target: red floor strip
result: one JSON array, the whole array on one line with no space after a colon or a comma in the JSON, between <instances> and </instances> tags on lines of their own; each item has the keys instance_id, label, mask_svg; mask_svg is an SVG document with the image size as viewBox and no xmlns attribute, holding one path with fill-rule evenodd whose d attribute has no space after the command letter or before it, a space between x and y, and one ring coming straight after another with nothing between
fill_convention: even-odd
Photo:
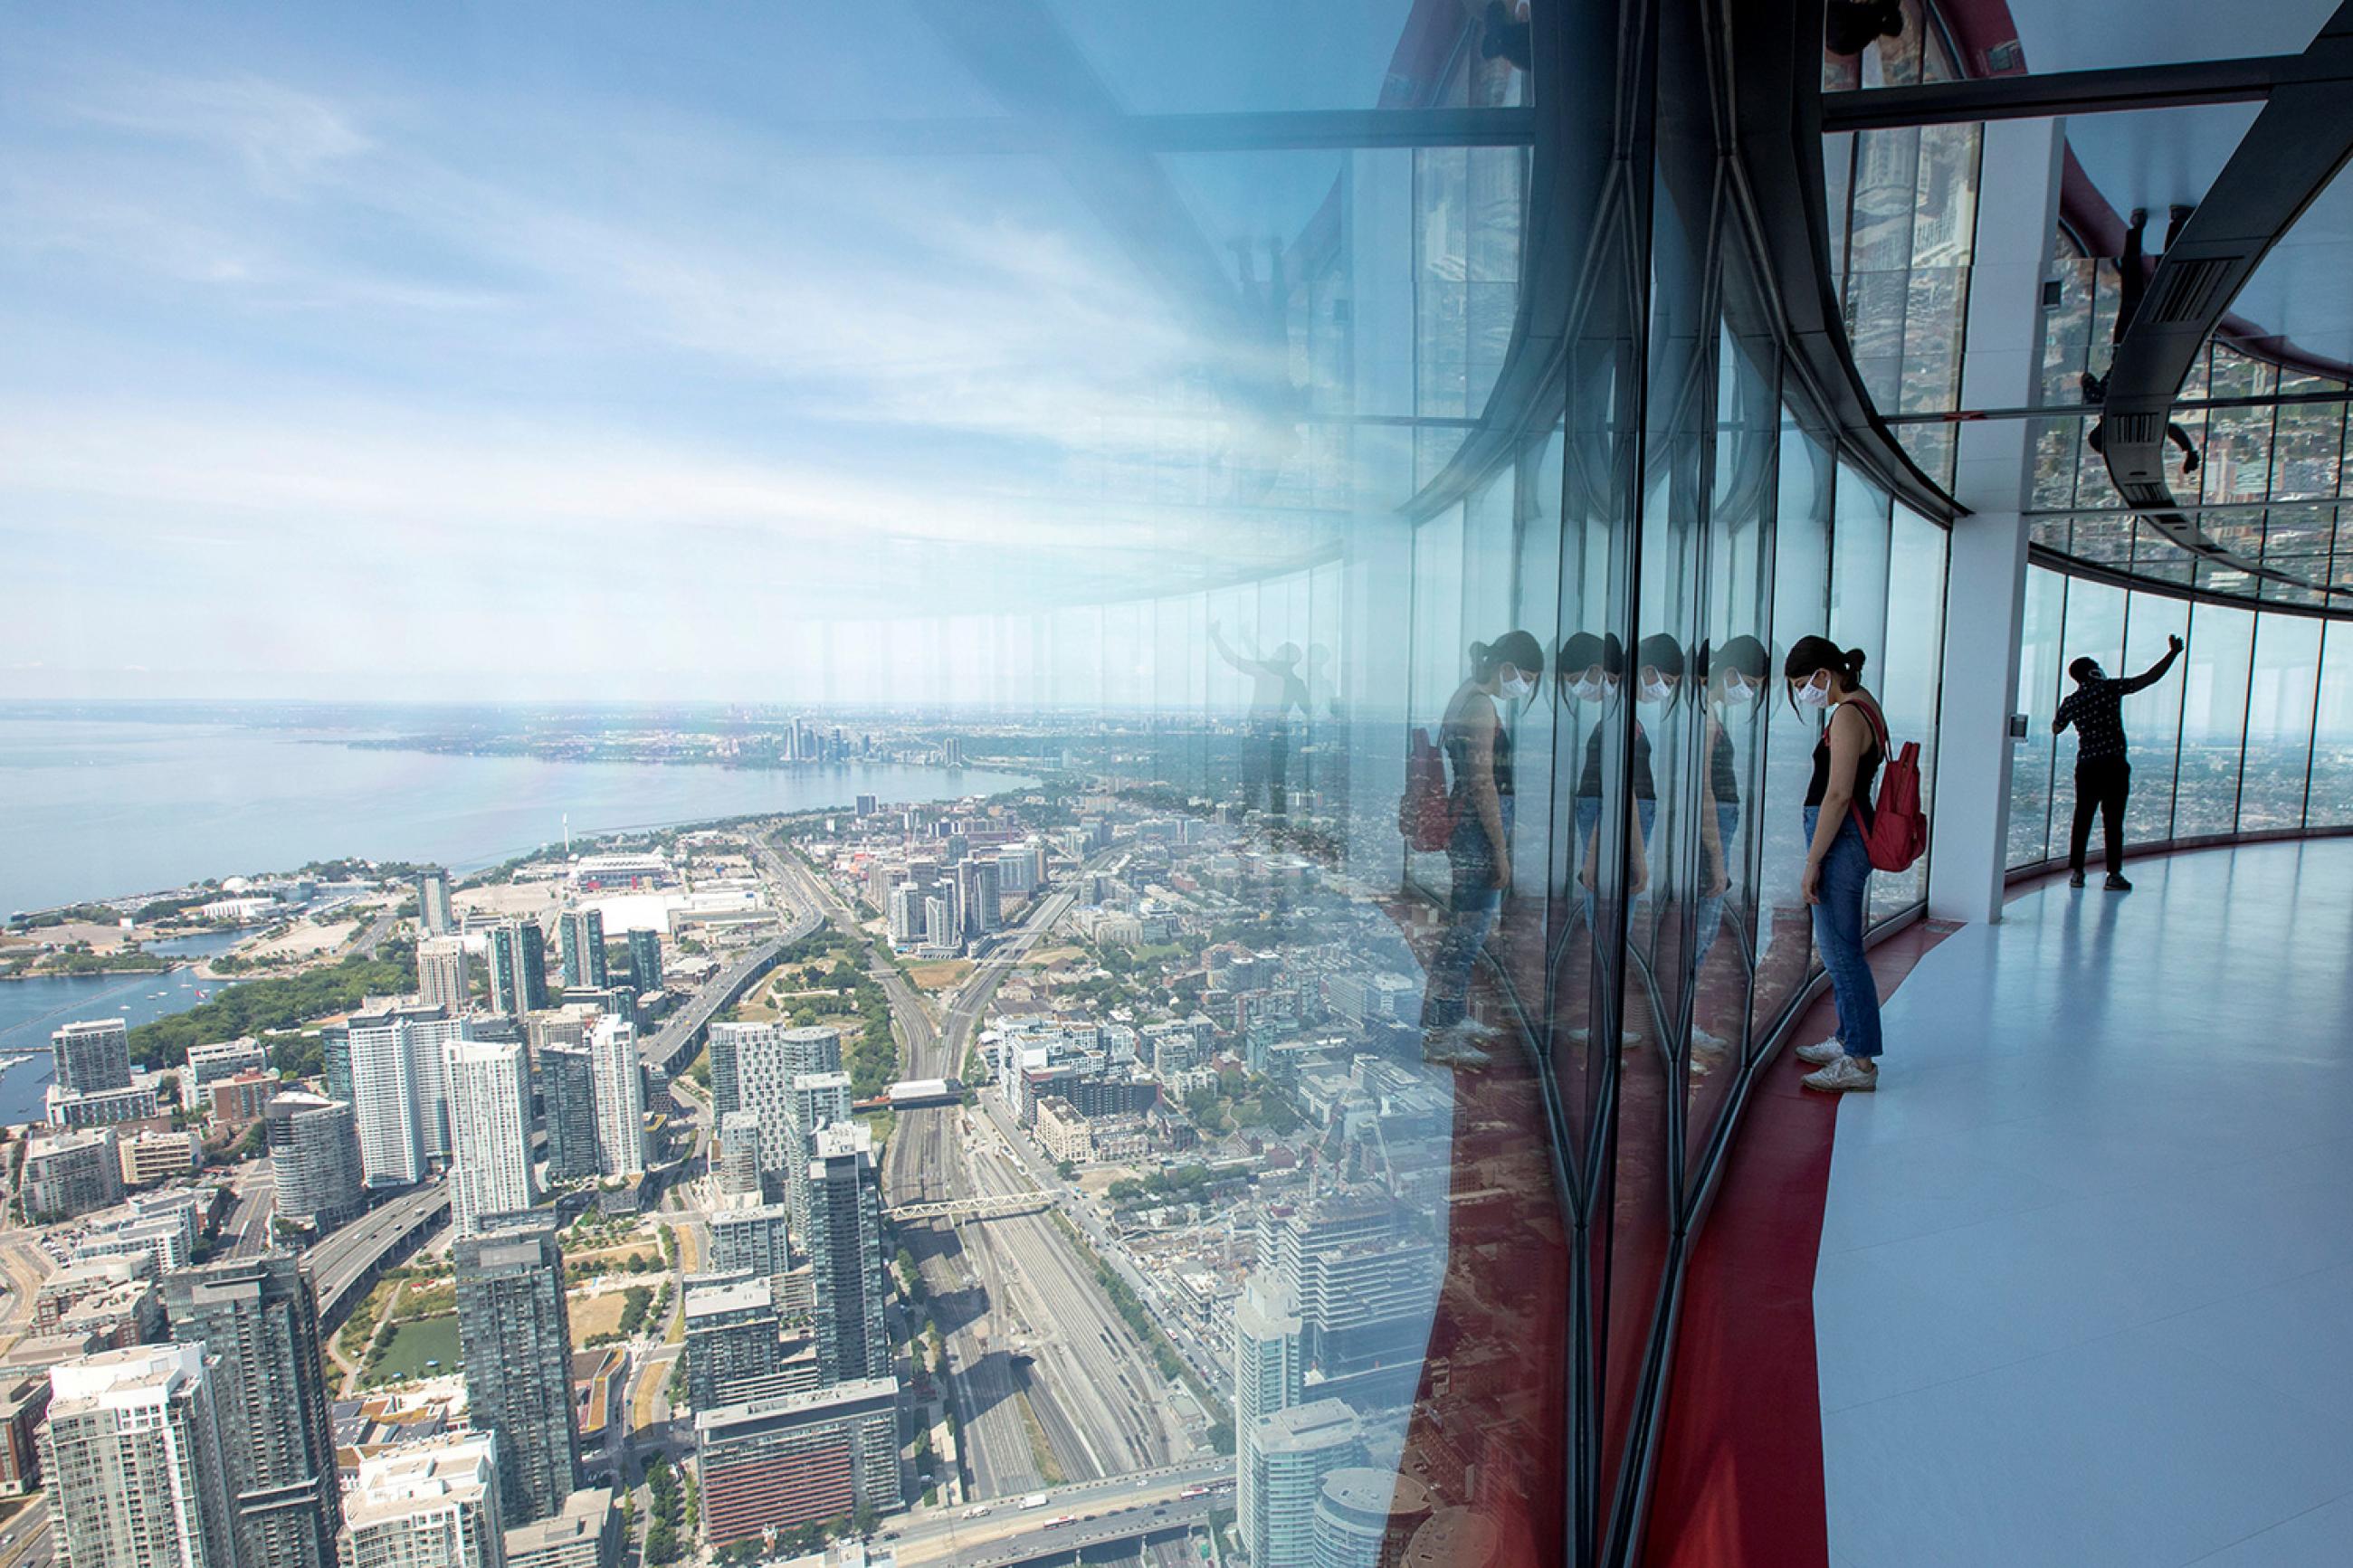
<instances>
[{"instance_id":1,"label":"red floor strip","mask_svg":"<svg viewBox=\"0 0 2353 1568\"><path fill-rule=\"evenodd\" d=\"M1646 1568L1807 1568L1828 1562L1825 1489L1811 1296L1831 1158L1837 1101L1799 1088L1803 1068L1786 1051L1756 1087L1710 1214L1690 1259L1644 1551ZM1872 962L1883 997L1951 927L1923 921L1873 950ZM1827 994L1801 1019L1793 1039L1810 1042L1834 1030L1834 1014Z\"/></svg>"}]
</instances>

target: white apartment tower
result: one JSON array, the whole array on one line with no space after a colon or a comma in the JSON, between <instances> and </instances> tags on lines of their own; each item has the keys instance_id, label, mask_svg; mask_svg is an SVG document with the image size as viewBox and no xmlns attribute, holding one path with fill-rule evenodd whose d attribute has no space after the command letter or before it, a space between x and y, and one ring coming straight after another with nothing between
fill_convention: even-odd
<instances>
[{"instance_id":1,"label":"white apartment tower","mask_svg":"<svg viewBox=\"0 0 2353 1568\"><path fill-rule=\"evenodd\" d=\"M418 990L423 1004L446 1007L453 1016L465 1013L470 1001L469 963L463 939L453 936L432 936L420 942L417 948Z\"/></svg>"},{"instance_id":2,"label":"white apartment tower","mask_svg":"<svg viewBox=\"0 0 2353 1568\"><path fill-rule=\"evenodd\" d=\"M1262 1421L1303 1401L1304 1376L1301 1321L1295 1299L1279 1280L1255 1271L1246 1279L1234 1314L1234 1426L1237 1441L1237 1511L1249 1540L1260 1510L1256 1490L1258 1442Z\"/></svg>"},{"instance_id":3,"label":"white apartment tower","mask_svg":"<svg viewBox=\"0 0 2353 1568\"><path fill-rule=\"evenodd\" d=\"M642 1074L637 1032L631 1022L607 1016L598 1021L589 1044L599 1173L605 1176L634 1177L643 1173L646 1164L645 1109Z\"/></svg>"},{"instance_id":4,"label":"white apartment tower","mask_svg":"<svg viewBox=\"0 0 2353 1568\"><path fill-rule=\"evenodd\" d=\"M163 1343L108 1351L53 1368L47 1421L38 1429L42 1479L50 1494L53 1545L58 1564L86 1568L236 1568L234 1529L214 1384L202 1344Z\"/></svg>"},{"instance_id":5,"label":"white apartment tower","mask_svg":"<svg viewBox=\"0 0 2353 1568\"><path fill-rule=\"evenodd\" d=\"M344 1496L344 1522L338 1539L339 1568L504 1568L505 1559L495 1435L487 1431L451 1435L362 1459L353 1486Z\"/></svg>"},{"instance_id":6,"label":"white apartment tower","mask_svg":"<svg viewBox=\"0 0 2353 1568\"><path fill-rule=\"evenodd\" d=\"M478 1234L484 1216L527 1211L533 1200L530 1141L530 1091L524 1047L519 1042L459 1040L445 1046L445 1078L449 1089L454 1148L449 1180L453 1220L459 1237Z\"/></svg>"}]
</instances>

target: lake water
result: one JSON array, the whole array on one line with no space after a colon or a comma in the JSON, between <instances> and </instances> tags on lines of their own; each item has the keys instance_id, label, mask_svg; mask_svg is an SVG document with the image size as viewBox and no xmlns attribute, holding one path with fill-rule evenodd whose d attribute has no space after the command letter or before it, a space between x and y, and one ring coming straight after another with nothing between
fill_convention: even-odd
<instances>
[{"instance_id":1,"label":"lake water","mask_svg":"<svg viewBox=\"0 0 2353 1568\"><path fill-rule=\"evenodd\" d=\"M566 813L574 837L763 813L850 806L860 793L889 802L920 802L998 793L1030 781L1011 773L857 764L759 771L690 765L552 762L351 748L335 736L227 725L0 717L0 910L30 910L167 889L202 879L280 870L345 856L440 863L462 870L489 866L561 837ZM46 1043L49 1031L73 1018L123 1016L135 1025L195 1005L197 989L218 990L184 973L0 982L0 1052ZM0 1074L0 1123L35 1116L50 1071L44 1057ZM234 938L206 936L157 951L215 952Z\"/></svg>"},{"instance_id":2,"label":"lake water","mask_svg":"<svg viewBox=\"0 0 2353 1568\"><path fill-rule=\"evenodd\" d=\"M194 965L166 973L42 978L0 982L0 1055L47 1045L50 1032L72 1020L121 1016L132 1026L190 1008L227 989L221 982L197 979ZM52 1077L51 1059L45 1055L26 1058L0 1073L0 1125L37 1120L43 1111L42 1097ZM193 959L226 951L239 938L236 932L211 932L151 944L150 952Z\"/></svg>"},{"instance_id":3,"label":"lake water","mask_svg":"<svg viewBox=\"0 0 2353 1568\"><path fill-rule=\"evenodd\" d=\"M560 838L567 813L574 837L752 814L847 806L868 792L886 802L920 802L997 793L1029 781L1000 772L852 764L764 770L628 763L568 763L354 748L299 731L248 729L232 725L8 718L0 711L0 910L26 910L165 889L206 878L291 869L308 861L354 856L480 868Z\"/></svg>"}]
</instances>

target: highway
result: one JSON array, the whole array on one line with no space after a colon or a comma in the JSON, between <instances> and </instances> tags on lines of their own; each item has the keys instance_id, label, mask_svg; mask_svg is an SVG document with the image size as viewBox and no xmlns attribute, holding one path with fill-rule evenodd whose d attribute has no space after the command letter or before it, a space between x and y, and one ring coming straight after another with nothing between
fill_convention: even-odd
<instances>
[{"instance_id":1,"label":"highway","mask_svg":"<svg viewBox=\"0 0 2353 1568\"><path fill-rule=\"evenodd\" d=\"M396 1252L428 1235L446 1219L450 1201L445 1184L427 1183L378 1206L326 1237L307 1251L306 1259L313 1273L322 1331L338 1324L373 1280L376 1268Z\"/></svg>"},{"instance_id":2,"label":"highway","mask_svg":"<svg viewBox=\"0 0 2353 1568\"><path fill-rule=\"evenodd\" d=\"M1050 1213L979 1220L916 1222L897 1226L898 1239L915 1254L946 1344L948 1384L956 1401L972 1496L984 1499L1027 1492L1042 1484L1039 1437L1062 1478L1114 1477L1191 1455L1195 1443L1173 1413L1149 1350L1127 1329ZM878 952L871 972L885 989L901 1026L908 1078L956 1076L997 984L1070 908L1074 895L1065 890L1042 898L945 999L942 1028L898 968ZM892 1206L1036 1190L1060 1193L1059 1181L1034 1182L1015 1159L959 1134L967 1112L954 1106L900 1111L885 1156L884 1195ZM856 923L829 889L804 868L767 851L776 873L830 911L846 931Z\"/></svg>"}]
</instances>

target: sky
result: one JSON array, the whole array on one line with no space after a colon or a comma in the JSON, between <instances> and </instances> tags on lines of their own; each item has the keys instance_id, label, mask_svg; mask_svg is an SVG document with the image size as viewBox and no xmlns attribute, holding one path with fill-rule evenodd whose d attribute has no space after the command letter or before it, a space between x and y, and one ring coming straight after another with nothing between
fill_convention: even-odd
<instances>
[{"instance_id":1,"label":"sky","mask_svg":"<svg viewBox=\"0 0 2353 1568\"><path fill-rule=\"evenodd\" d=\"M904 623L1139 600L1293 569L1332 527L1328 497L1303 497L1292 357L1258 288L1268 242L1296 239L1345 172L1338 153L1157 157L1090 143L991 154L873 153L875 121L1371 106L1403 24L1402 0L1345 5L1008 0L1004 49L944 2L875 4L786 5L19 6L0 19L0 550L9 588L0 623L0 696L757 698L797 682L811 647L869 661L908 643ZM850 620L871 629L845 640L809 628Z\"/></svg>"}]
</instances>

